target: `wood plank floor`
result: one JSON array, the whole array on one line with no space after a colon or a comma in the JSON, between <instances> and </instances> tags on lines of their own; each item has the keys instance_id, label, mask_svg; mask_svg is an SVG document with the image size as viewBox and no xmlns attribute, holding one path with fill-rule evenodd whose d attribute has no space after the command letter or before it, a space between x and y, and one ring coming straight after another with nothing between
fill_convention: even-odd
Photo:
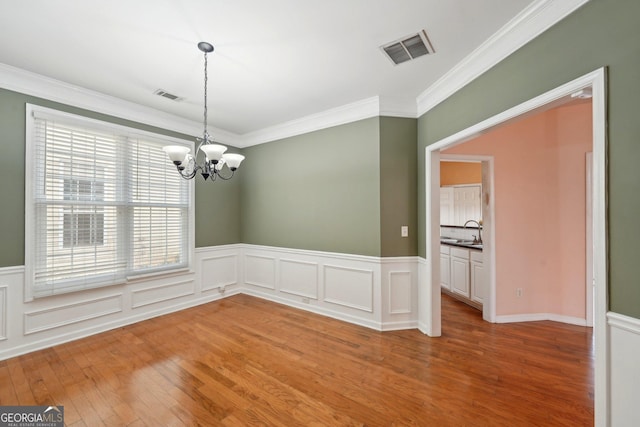
<instances>
[{"instance_id":1,"label":"wood plank floor","mask_svg":"<svg viewBox=\"0 0 640 427\"><path fill-rule=\"evenodd\" d=\"M244 295L237 296L0 362L0 405L64 405L67 426L241 426L252 425L285 426L581 426L593 425L593 342L591 329L551 322L534 322L518 324L492 324L483 322L478 311L443 295L443 337L432 339L415 330L382 333Z\"/></svg>"}]
</instances>

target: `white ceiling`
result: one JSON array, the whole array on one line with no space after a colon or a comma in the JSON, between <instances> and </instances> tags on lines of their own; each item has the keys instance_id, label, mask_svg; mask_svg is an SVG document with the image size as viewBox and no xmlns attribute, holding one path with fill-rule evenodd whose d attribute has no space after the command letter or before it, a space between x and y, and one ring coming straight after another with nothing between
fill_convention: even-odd
<instances>
[{"instance_id":1,"label":"white ceiling","mask_svg":"<svg viewBox=\"0 0 640 427\"><path fill-rule=\"evenodd\" d=\"M215 45L215 52L209 55L209 124L239 136L376 96L414 110L417 97L530 4L532 0L134 0L89 1L85 0L21 0L0 2L0 62L5 64L192 120L201 122L203 111L203 55L197 48L197 42L205 40ZM427 32L437 53L394 66L378 47L423 29ZM173 102L153 94L158 88L184 98L182 102Z\"/></svg>"}]
</instances>

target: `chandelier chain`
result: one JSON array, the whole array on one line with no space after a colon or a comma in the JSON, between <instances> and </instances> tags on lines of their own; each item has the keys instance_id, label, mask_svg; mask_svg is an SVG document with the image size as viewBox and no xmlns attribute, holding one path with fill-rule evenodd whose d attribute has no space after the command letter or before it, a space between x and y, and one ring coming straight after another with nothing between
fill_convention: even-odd
<instances>
[{"instance_id":1,"label":"chandelier chain","mask_svg":"<svg viewBox=\"0 0 640 427\"><path fill-rule=\"evenodd\" d=\"M208 140L207 123L207 115L208 111L207 102L207 96L208 78L207 63L208 65L207 57L207 53L205 50L204 55L204 127L203 144Z\"/></svg>"},{"instance_id":2,"label":"chandelier chain","mask_svg":"<svg viewBox=\"0 0 640 427\"><path fill-rule=\"evenodd\" d=\"M218 178L224 180L231 179L245 156L235 153L224 153L228 149L223 145L212 143L207 127L208 111L208 53L213 52L215 47L205 41L198 43L198 47L204 54L204 96L203 131L202 138L195 138L198 143L195 153L190 154L191 150L183 145L174 145L162 147L176 167L181 177L185 179L193 179L199 171L204 180L214 181ZM223 175L223 168L227 171ZM201 159L199 163L198 156Z\"/></svg>"}]
</instances>

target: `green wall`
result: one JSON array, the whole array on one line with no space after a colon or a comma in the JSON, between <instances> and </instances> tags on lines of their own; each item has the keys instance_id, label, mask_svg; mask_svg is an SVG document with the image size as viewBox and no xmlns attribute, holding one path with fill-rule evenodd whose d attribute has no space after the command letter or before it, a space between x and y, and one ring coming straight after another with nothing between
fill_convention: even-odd
<instances>
[{"instance_id":1,"label":"green wall","mask_svg":"<svg viewBox=\"0 0 640 427\"><path fill-rule=\"evenodd\" d=\"M246 159L243 165L242 216L242 241L249 244L377 256L381 254L380 231L380 193L379 118L371 118L247 148L245 150Z\"/></svg>"},{"instance_id":2,"label":"green wall","mask_svg":"<svg viewBox=\"0 0 640 427\"><path fill-rule=\"evenodd\" d=\"M633 0L592 0L585 5L418 119L418 154L419 255L425 257L425 225L424 150L426 146L560 85L604 66L608 67L608 177L609 205L608 209L610 310L640 319L640 285L637 277L635 248L640 237L640 223L637 218L640 208L640 167L640 121L637 107L640 94L638 79L640 75L640 27L640 2Z\"/></svg>"},{"instance_id":3,"label":"green wall","mask_svg":"<svg viewBox=\"0 0 640 427\"><path fill-rule=\"evenodd\" d=\"M196 177L195 216L195 247L204 247L228 244L241 243L241 226L240 222L241 202L240 196L241 188L241 177L245 169L243 163L230 181L215 180L215 182L205 181L200 177ZM243 153L243 150L229 147L229 152Z\"/></svg>"},{"instance_id":4,"label":"green wall","mask_svg":"<svg viewBox=\"0 0 640 427\"><path fill-rule=\"evenodd\" d=\"M417 215L416 190L417 164L415 158L417 131L417 119L376 117L247 148L242 180L242 241L246 243L271 246L375 256L415 256L417 252ZM409 237L400 237L400 227L409 225Z\"/></svg>"},{"instance_id":5,"label":"green wall","mask_svg":"<svg viewBox=\"0 0 640 427\"><path fill-rule=\"evenodd\" d=\"M29 103L143 130L189 140L194 138L190 136L61 104L11 91L0 89L0 194L4 205L0 212L0 234L2 241L0 248L0 267L24 265L25 188L25 104ZM239 218L240 202L239 193L240 183L232 181L221 183L197 183L195 200L196 210L196 247L207 246L229 243L238 243L240 238L240 227Z\"/></svg>"},{"instance_id":6,"label":"green wall","mask_svg":"<svg viewBox=\"0 0 640 427\"><path fill-rule=\"evenodd\" d=\"M403 256L417 256L417 203L416 199L417 185L417 164L415 156L415 151L417 136L417 121L413 119L408 119L385 117L380 117L380 157L381 161L380 192L380 213L381 253L382 257ZM401 237L401 226L409 226L409 237Z\"/></svg>"}]
</instances>

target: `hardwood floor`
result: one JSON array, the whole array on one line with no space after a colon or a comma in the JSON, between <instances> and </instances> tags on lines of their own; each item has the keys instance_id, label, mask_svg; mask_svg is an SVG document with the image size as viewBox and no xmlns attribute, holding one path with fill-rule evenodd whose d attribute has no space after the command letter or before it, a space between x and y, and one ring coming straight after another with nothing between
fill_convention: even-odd
<instances>
[{"instance_id":1,"label":"hardwood floor","mask_svg":"<svg viewBox=\"0 0 640 427\"><path fill-rule=\"evenodd\" d=\"M352 426L580 426L593 424L593 347L592 329L550 322L534 322L518 324L492 324L482 321L478 311L443 295L443 337L431 339L416 330L379 332L247 296L237 296L0 362L0 405L64 405L67 426L176 426L187 425Z\"/></svg>"}]
</instances>

